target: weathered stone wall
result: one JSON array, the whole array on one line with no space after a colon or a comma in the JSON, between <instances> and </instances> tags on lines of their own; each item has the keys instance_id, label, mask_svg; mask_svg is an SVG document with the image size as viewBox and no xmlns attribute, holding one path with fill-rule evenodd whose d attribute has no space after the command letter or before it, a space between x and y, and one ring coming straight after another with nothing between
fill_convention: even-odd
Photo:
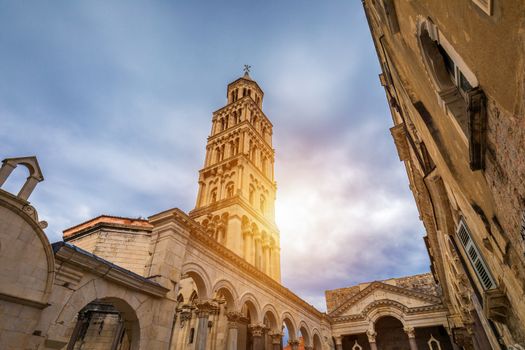
<instances>
[{"instance_id":1,"label":"weathered stone wall","mask_svg":"<svg viewBox=\"0 0 525 350\"><path fill-rule=\"evenodd\" d=\"M124 268L144 276L146 266L150 258L151 240L151 234L148 232L141 232L111 229L109 228L104 228L92 233L69 241L71 243L102 258L112 262Z\"/></svg>"},{"instance_id":2,"label":"weathered stone wall","mask_svg":"<svg viewBox=\"0 0 525 350\"><path fill-rule=\"evenodd\" d=\"M493 334L491 342L497 344L496 336L509 345L515 342L525 344L525 282L525 263L523 238L520 233L525 194L525 141L524 114L525 3L512 1L494 1L491 14L487 14L473 1L387 1L393 6L386 12L380 2L370 0L364 2L383 72L383 81L395 124L405 128L406 145L397 131L396 146L406 164L412 189L428 234L427 241L435 275L440 281L455 320L463 319L464 327L472 327L465 310L477 309L481 318L493 316L497 333L484 322L486 333ZM495 281L498 292L486 292L460 243L458 249L453 247L460 218L464 221L472 233L472 238ZM450 77L444 64L443 49L472 85L482 90L487 99L486 108L477 116L467 109L469 102L468 93L461 91L458 81ZM491 311L494 307L505 310L505 317L499 317ZM461 306L452 308L458 299ZM477 155L481 162L472 163ZM481 124L479 134L474 128ZM456 250L455 261L450 261Z\"/></svg>"}]
</instances>

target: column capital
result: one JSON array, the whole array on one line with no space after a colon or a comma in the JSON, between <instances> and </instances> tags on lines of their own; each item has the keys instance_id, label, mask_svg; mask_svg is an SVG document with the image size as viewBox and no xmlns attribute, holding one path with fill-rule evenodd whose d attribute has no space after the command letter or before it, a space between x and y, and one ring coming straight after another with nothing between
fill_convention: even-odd
<instances>
[{"instance_id":1,"label":"column capital","mask_svg":"<svg viewBox=\"0 0 525 350\"><path fill-rule=\"evenodd\" d=\"M307 350L312 350L315 348L312 346L304 346L304 349Z\"/></svg>"},{"instance_id":2,"label":"column capital","mask_svg":"<svg viewBox=\"0 0 525 350\"><path fill-rule=\"evenodd\" d=\"M288 340L288 343L292 348L299 345L301 343L297 340Z\"/></svg>"},{"instance_id":3,"label":"column capital","mask_svg":"<svg viewBox=\"0 0 525 350\"><path fill-rule=\"evenodd\" d=\"M341 335L335 335L334 338L337 346L338 345L342 345L342 340L343 336Z\"/></svg>"},{"instance_id":4,"label":"column capital","mask_svg":"<svg viewBox=\"0 0 525 350\"><path fill-rule=\"evenodd\" d=\"M263 334L267 329L265 325L261 324L250 324L248 327L253 337L261 337Z\"/></svg>"},{"instance_id":5,"label":"column capital","mask_svg":"<svg viewBox=\"0 0 525 350\"><path fill-rule=\"evenodd\" d=\"M219 308L216 302L215 302L211 300L207 299L205 300L196 300L195 304L197 308L196 312L198 317L201 318L205 318L212 314L216 313L219 309Z\"/></svg>"},{"instance_id":6,"label":"column capital","mask_svg":"<svg viewBox=\"0 0 525 350\"><path fill-rule=\"evenodd\" d=\"M368 338L369 343L374 343L376 342L376 338L377 334L375 331L375 330L370 329L368 330L367 330L366 334Z\"/></svg>"},{"instance_id":7,"label":"column capital","mask_svg":"<svg viewBox=\"0 0 525 350\"><path fill-rule=\"evenodd\" d=\"M410 326L405 326L403 329L406 334L407 334L408 338L415 338L415 331L414 327Z\"/></svg>"},{"instance_id":8,"label":"column capital","mask_svg":"<svg viewBox=\"0 0 525 350\"><path fill-rule=\"evenodd\" d=\"M272 340L272 344L276 345L281 343L281 339L282 339L283 335L282 333L277 331L272 331L274 332L269 332L269 334Z\"/></svg>"}]
</instances>

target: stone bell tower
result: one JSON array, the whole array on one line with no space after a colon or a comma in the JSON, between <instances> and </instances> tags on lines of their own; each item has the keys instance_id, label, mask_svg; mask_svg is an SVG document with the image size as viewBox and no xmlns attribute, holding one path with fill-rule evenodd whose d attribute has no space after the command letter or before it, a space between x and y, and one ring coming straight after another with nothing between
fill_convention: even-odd
<instances>
[{"instance_id":1,"label":"stone bell tower","mask_svg":"<svg viewBox=\"0 0 525 350\"><path fill-rule=\"evenodd\" d=\"M274 279L280 282L280 245L279 232L275 223L275 210L276 184L274 180L274 151L272 147L272 124L262 110L263 92L256 82L249 76L249 66L245 66L244 76L230 83L227 88L227 105L213 113L211 132L207 142L204 166L199 173L199 189L195 208L189 215L202 225L213 238Z\"/></svg>"}]
</instances>

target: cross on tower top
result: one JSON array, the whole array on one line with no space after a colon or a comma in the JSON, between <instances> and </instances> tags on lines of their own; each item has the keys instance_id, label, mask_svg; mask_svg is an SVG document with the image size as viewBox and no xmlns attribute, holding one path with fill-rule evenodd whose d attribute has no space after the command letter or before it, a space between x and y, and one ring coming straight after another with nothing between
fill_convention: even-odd
<instances>
[{"instance_id":1,"label":"cross on tower top","mask_svg":"<svg viewBox=\"0 0 525 350\"><path fill-rule=\"evenodd\" d=\"M252 66L245 64L243 69L244 73L245 76L249 75L250 71L250 70L252 67Z\"/></svg>"}]
</instances>

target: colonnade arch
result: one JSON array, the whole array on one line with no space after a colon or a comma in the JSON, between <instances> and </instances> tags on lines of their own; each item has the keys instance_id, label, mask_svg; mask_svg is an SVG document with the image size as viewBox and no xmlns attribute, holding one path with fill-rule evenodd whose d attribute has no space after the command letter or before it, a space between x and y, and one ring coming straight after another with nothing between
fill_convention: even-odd
<instances>
[{"instance_id":1,"label":"colonnade arch","mask_svg":"<svg viewBox=\"0 0 525 350\"><path fill-rule=\"evenodd\" d=\"M209 298L211 289L211 284L210 279L208 275L204 269L200 265L193 263L188 263L183 266L182 271L182 278L187 277L191 278L195 284L197 294L200 299L205 300Z\"/></svg>"},{"instance_id":2,"label":"colonnade arch","mask_svg":"<svg viewBox=\"0 0 525 350\"><path fill-rule=\"evenodd\" d=\"M312 346L311 335L308 325L303 321L301 321L299 327L299 332L304 342L305 348L308 348Z\"/></svg>"}]
</instances>

